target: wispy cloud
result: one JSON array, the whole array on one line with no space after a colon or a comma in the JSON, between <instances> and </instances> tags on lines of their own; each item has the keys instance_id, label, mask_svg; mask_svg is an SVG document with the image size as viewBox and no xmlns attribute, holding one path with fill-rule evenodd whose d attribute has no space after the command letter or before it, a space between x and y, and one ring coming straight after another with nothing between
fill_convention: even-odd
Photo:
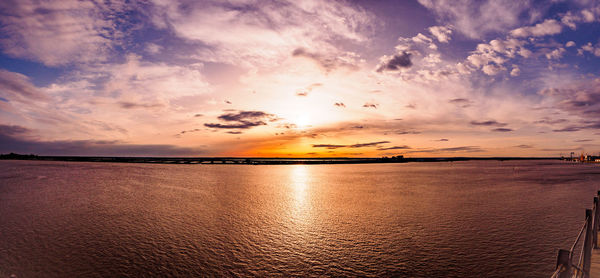
<instances>
[{"instance_id":1,"label":"wispy cloud","mask_svg":"<svg viewBox=\"0 0 600 278\"><path fill-rule=\"evenodd\" d=\"M155 104L149 103L137 103L125 101L121 101L117 104L122 108L126 109L145 108L156 108L163 107L163 105L158 103L153 103Z\"/></svg>"},{"instance_id":2,"label":"wispy cloud","mask_svg":"<svg viewBox=\"0 0 600 278\"><path fill-rule=\"evenodd\" d=\"M375 147L379 145L384 144L390 143L390 141L380 141L376 142L360 143L348 145L332 144L313 144L312 147L315 148L325 148L329 149L348 148L358 148L371 147Z\"/></svg>"},{"instance_id":3,"label":"wispy cloud","mask_svg":"<svg viewBox=\"0 0 600 278\"><path fill-rule=\"evenodd\" d=\"M532 145L522 144L521 145L517 145L513 147L527 149L533 148L533 146Z\"/></svg>"},{"instance_id":4,"label":"wispy cloud","mask_svg":"<svg viewBox=\"0 0 600 278\"><path fill-rule=\"evenodd\" d=\"M480 126L496 126L500 127L508 125L505 123L498 122L495 120L488 120L486 121L471 121L470 123L471 125Z\"/></svg>"},{"instance_id":5,"label":"wispy cloud","mask_svg":"<svg viewBox=\"0 0 600 278\"><path fill-rule=\"evenodd\" d=\"M72 0L61 1L60 3L22 0L17 1L2 1L0 9L4 11L0 17L1 26L0 30L4 35L0 41L0 45L4 51L11 56L35 60L50 66L57 66L75 63L79 64L89 62L105 61L111 49L118 41L124 30L117 29L117 24L113 21L118 13L128 6L107 2L97 3Z\"/></svg>"},{"instance_id":6,"label":"wispy cloud","mask_svg":"<svg viewBox=\"0 0 600 278\"><path fill-rule=\"evenodd\" d=\"M354 70L358 69L359 60L357 55L353 53L349 52L343 53L343 56L333 56L329 57L324 54L314 53L316 52L310 52L303 48L297 48L292 52L292 56L297 57L302 57L307 58L315 62L323 68L324 70L329 71L339 68L345 68L349 69Z\"/></svg>"},{"instance_id":7,"label":"wispy cloud","mask_svg":"<svg viewBox=\"0 0 600 278\"><path fill-rule=\"evenodd\" d=\"M456 98L448 101L449 103L454 104L460 106L464 108L466 108L472 105L473 102L465 98Z\"/></svg>"},{"instance_id":8,"label":"wispy cloud","mask_svg":"<svg viewBox=\"0 0 600 278\"><path fill-rule=\"evenodd\" d=\"M378 148L378 150L403 150L410 149L412 148L406 145L402 145L402 146L383 147Z\"/></svg>"},{"instance_id":9,"label":"wispy cloud","mask_svg":"<svg viewBox=\"0 0 600 278\"><path fill-rule=\"evenodd\" d=\"M196 156L207 153L202 148L182 147L173 145L151 144L134 144L113 140L108 141L104 140L65 140L45 141L37 140L28 135L32 130L19 126L12 126L0 125L0 153L14 152L21 153L33 153L43 155L78 155L101 156Z\"/></svg>"}]
</instances>

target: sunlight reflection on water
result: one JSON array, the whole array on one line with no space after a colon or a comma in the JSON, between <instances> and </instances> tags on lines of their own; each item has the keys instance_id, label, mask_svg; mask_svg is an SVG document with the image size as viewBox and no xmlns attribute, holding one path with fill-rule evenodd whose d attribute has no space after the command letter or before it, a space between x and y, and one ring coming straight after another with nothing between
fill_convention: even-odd
<instances>
[{"instance_id":1,"label":"sunlight reflection on water","mask_svg":"<svg viewBox=\"0 0 600 278\"><path fill-rule=\"evenodd\" d=\"M309 166L305 165L293 165L290 171L290 181L291 181L290 185L292 188L292 192L294 203L294 207L295 211L294 215L298 218L305 214L308 209L311 209L307 203L307 198L309 183Z\"/></svg>"}]
</instances>

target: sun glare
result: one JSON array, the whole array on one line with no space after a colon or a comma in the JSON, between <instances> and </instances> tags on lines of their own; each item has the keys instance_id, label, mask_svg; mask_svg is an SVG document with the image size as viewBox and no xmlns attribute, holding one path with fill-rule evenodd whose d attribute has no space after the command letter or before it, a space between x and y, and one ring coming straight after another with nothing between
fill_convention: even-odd
<instances>
[{"instance_id":1,"label":"sun glare","mask_svg":"<svg viewBox=\"0 0 600 278\"><path fill-rule=\"evenodd\" d=\"M297 117L294 123L298 129L304 129L310 126L311 122L310 121L310 116L305 114L304 114Z\"/></svg>"}]
</instances>

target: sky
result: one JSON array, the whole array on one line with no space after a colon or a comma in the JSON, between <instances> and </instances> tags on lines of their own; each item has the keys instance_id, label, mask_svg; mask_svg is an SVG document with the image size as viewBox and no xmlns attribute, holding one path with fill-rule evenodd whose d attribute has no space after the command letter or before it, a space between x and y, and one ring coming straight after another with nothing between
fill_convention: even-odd
<instances>
[{"instance_id":1,"label":"sky","mask_svg":"<svg viewBox=\"0 0 600 278\"><path fill-rule=\"evenodd\" d=\"M0 153L31 153L43 155L313 157L373 157L403 155L407 157L568 156L571 152L599 155L600 139L600 2L592 0L514 1L438 0L399 1L335 0L272 1L254 0L57 1L7 0L0 2Z\"/></svg>"}]
</instances>

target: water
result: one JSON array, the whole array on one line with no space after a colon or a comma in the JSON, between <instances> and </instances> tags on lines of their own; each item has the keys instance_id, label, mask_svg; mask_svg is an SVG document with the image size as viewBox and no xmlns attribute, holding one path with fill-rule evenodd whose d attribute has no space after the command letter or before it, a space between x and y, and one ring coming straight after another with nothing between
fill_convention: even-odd
<instances>
[{"instance_id":1,"label":"water","mask_svg":"<svg viewBox=\"0 0 600 278\"><path fill-rule=\"evenodd\" d=\"M76 277L299 276L498 277L548 277L553 271L557 249L570 247L599 187L600 165L567 163L556 161L485 161L429 163L343 165L164 165L23 161L0 161L0 246L0 278L15 274L19 277Z\"/></svg>"}]
</instances>

